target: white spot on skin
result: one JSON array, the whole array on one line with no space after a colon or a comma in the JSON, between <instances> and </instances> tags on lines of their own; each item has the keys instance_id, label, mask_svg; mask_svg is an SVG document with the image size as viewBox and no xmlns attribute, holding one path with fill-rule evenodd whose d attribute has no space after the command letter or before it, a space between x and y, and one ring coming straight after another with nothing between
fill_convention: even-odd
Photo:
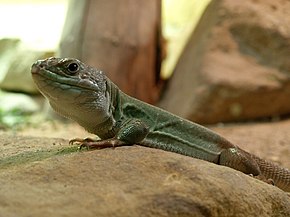
<instances>
[{"instance_id":1,"label":"white spot on skin","mask_svg":"<svg viewBox=\"0 0 290 217\"><path fill-rule=\"evenodd\" d=\"M229 151L232 153L237 153L237 149L235 148L229 148Z\"/></svg>"}]
</instances>

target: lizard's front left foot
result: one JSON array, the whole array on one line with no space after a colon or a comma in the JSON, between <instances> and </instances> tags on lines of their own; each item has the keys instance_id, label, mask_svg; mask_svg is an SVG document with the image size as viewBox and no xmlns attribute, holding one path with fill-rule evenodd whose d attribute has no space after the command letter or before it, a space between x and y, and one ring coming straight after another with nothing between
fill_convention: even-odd
<instances>
[{"instance_id":1,"label":"lizard's front left foot","mask_svg":"<svg viewBox=\"0 0 290 217\"><path fill-rule=\"evenodd\" d=\"M80 145L79 149L86 148L89 150L90 149L100 149L112 147L112 148L125 145L126 144L122 141L114 138L110 139L103 140L99 140L88 138L83 139L77 138L69 141L70 144L76 144Z\"/></svg>"}]
</instances>

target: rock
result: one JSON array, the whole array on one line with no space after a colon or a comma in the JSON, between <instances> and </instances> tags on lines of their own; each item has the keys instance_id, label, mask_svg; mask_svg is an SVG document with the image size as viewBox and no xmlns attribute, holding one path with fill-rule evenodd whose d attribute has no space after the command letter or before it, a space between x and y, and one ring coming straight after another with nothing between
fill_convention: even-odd
<instances>
[{"instance_id":1,"label":"rock","mask_svg":"<svg viewBox=\"0 0 290 217\"><path fill-rule=\"evenodd\" d=\"M77 151L76 147L68 146L66 140L15 136L12 140L9 134L0 134L0 147L1 151L0 166L0 216L101 216L208 216L212 217L219 216L290 216L290 198L286 193L275 187L262 182L232 169L196 159L160 150L137 146L89 151Z\"/></svg>"},{"instance_id":2,"label":"rock","mask_svg":"<svg viewBox=\"0 0 290 217\"><path fill-rule=\"evenodd\" d=\"M222 1L212 1L209 5L189 41L176 67L174 75L160 104L164 108L172 112L200 123L211 123L252 119L290 114L290 68L289 59L290 51L289 47L290 43L290 18L289 14L290 4L288 0L268 1L236 1L224 0Z\"/></svg>"},{"instance_id":3,"label":"rock","mask_svg":"<svg viewBox=\"0 0 290 217\"><path fill-rule=\"evenodd\" d=\"M1 60L0 69L0 87L2 88L3 79L4 79L9 69L11 60L13 57L13 56L20 45L20 40L18 39L1 39L0 42L0 62Z\"/></svg>"},{"instance_id":4,"label":"rock","mask_svg":"<svg viewBox=\"0 0 290 217\"><path fill-rule=\"evenodd\" d=\"M30 93L34 94L39 92L38 91L33 81L32 80L30 70L32 63L39 59L42 59L53 55L54 52L35 51L28 48L19 40L15 39L2 39L0 42L0 58L1 62L0 71L0 88L9 91L13 91Z\"/></svg>"}]
</instances>

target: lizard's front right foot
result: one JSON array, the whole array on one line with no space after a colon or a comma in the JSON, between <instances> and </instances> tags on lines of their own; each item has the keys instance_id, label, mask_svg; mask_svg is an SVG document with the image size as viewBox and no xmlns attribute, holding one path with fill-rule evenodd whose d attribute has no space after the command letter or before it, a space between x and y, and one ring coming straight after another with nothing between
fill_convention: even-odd
<instances>
[{"instance_id":1,"label":"lizard's front right foot","mask_svg":"<svg viewBox=\"0 0 290 217\"><path fill-rule=\"evenodd\" d=\"M88 143L93 142L97 142L98 140L99 139L95 139L87 137L88 138L81 139L83 138L76 138L69 140L69 144L72 145L76 144L80 144L90 142Z\"/></svg>"},{"instance_id":2,"label":"lizard's front right foot","mask_svg":"<svg viewBox=\"0 0 290 217\"><path fill-rule=\"evenodd\" d=\"M112 147L112 148L125 145L126 144L122 141L118 139L113 138L111 139L102 140L98 140L90 138L80 139L81 138L76 138L69 141L69 144L76 144L80 145L79 149L86 148L89 150L90 149L100 149Z\"/></svg>"}]
</instances>

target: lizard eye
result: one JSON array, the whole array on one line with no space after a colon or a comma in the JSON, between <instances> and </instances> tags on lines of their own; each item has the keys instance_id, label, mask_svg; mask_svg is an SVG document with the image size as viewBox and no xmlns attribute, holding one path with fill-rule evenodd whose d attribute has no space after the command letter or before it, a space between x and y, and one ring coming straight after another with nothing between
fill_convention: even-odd
<instances>
[{"instance_id":1,"label":"lizard eye","mask_svg":"<svg viewBox=\"0 0 290 217\"><path fill-rule=\"evenodd\" d=\"M74 63L70 63L67 67L68 71L72 73L76 73L79 69L79 65L77 63L73 62Z\"/></svg>"}]
</instances>

